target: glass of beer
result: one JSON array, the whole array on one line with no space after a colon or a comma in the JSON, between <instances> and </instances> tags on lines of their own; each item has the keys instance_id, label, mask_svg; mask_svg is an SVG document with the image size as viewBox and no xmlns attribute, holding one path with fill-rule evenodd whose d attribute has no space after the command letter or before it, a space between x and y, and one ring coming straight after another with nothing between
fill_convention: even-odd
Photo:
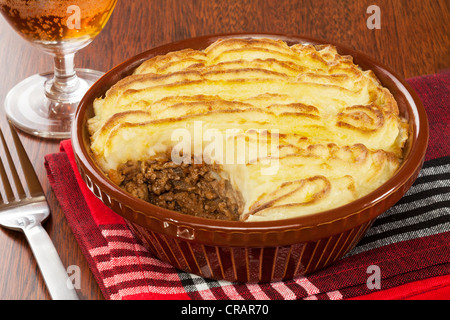
<instances>
[{"instance_id":1,"label":"glass of beer","mask_svg":"<svg viewBox=\"0 0 450 320\"><path fill-rule=\"evenodd\" d=\"M54 60L54 71L34 75L22 81L10 90L5 100L5 111L8 118L16 127L31 134L42 137L62 139L70 137L72 117L79 102L87 90L103 73L96 70L75 68L74 63L74 56L76 52L89 44L99 34L106 24L118 0L0 0L0 12L6 20L20 36L41 50L53 56Z\"/></svg>"}]
</instances>

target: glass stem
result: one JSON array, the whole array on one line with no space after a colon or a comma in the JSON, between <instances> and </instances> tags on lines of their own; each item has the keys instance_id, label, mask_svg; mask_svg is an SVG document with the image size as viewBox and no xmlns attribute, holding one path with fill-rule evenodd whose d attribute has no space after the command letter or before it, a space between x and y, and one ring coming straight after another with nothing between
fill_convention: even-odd
<instances>
[{"instance_id":1,"label":"glass stem","mask_svg":"<svg viewBox=\"0 0 450 320\"><path fill-rule=\"evenodd\" d=\"M46 83L46 95L51 101L68 102L74 101L80 99L82 94L80 91L80 81L76 74L74 66L74 53L61 55L54 55L54 78Z\"/></svg>"}]
</instances>

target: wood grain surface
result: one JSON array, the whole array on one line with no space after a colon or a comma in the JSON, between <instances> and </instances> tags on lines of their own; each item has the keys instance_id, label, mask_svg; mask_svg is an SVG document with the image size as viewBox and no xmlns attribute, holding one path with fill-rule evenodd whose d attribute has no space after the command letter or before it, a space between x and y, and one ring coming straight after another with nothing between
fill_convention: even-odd
<instances>
[{"instance_id":1,"label":"wood grain surface","mask_svg":"<svg viewBox=\"0 0 450 320\"><path fill-rule=\"evenodd\" d=\"M296 0L119 0L116 8L104 30L91 44L76 55L76 66L106 71L124 60L144 51L165 43L202 35L233 32L266 32L308 36L335 42L364 52L391 68L404 78L439 72L450 67L450 43L449 38L450 0L378 0L372 1ZM44 164L44 155L59 151L59 141L40 139L21 133L21 137L46 192L52 211L51 217L44 226L52 238L65 266L75 265L81 268L81 285L78 292L81 299L103 299L102 294L74 237L47 180ZM0 300L50 299L42 277L23 234L0 228ZM28 76L52 69L52 59L20 38L4 20L0 18L0 126L10 140L3 104L7 92L17 83ZM371 4L376 4L380 9L380 29L368 29L366 22L370 15L366 11Z\"/></svg>"}]
</instances>

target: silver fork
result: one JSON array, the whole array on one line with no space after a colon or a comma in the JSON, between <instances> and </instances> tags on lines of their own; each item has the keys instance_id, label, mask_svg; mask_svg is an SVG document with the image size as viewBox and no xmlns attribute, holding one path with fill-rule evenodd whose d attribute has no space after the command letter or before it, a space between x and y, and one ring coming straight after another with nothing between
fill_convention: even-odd
<instances>
[{"instance_id":1,"label":"silver fork","mask_svg":"<svg viewBox=\"0 0 450 320\"><path fill-rule=\"evenodd\" d=\"M26 193L21 182L3 134L0 128L0 135L10 171L16 191L15 195L3 163L0 157L0 175L4 193L3 198L0 194L0 225L7 228L24 232L40 269L51 297L56 300L78 300L78 296L72 283L49 236L43 227L41 223L49 217L50 211L41 185L23 146L14 128L10 125L12 135L17 153L27 185L28 195Z\"/></svg>"}]
</instances>

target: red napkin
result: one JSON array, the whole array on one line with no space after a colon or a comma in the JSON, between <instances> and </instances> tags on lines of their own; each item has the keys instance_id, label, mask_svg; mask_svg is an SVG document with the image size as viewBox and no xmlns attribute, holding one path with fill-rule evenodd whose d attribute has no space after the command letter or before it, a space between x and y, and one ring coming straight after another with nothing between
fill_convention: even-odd
<instances>
[{"instance_id":1,"label":"red napkin","mask_svg":"<svg viewBox=\"0 0 450 320\"><path fill-rule=\"evenodd\" d=\"M93 273L106 299L256 299L260 300L301 299L431 299L450 298L450 158L449 129L450 72L414 78L408 81L420 96L427 110L431 129L429 147L424 167L417 181L404 197L392 208L380 216L357 246L342 259L329 267L304 277L300 277L287 281L262 284L242 284L206 279L176 269L154 257L133 235L122 218L108 208L89 191L77 171L70 140L62 141L60 153L46 155L45 160L49 181Z\"/></svg>"}]
</instances>

